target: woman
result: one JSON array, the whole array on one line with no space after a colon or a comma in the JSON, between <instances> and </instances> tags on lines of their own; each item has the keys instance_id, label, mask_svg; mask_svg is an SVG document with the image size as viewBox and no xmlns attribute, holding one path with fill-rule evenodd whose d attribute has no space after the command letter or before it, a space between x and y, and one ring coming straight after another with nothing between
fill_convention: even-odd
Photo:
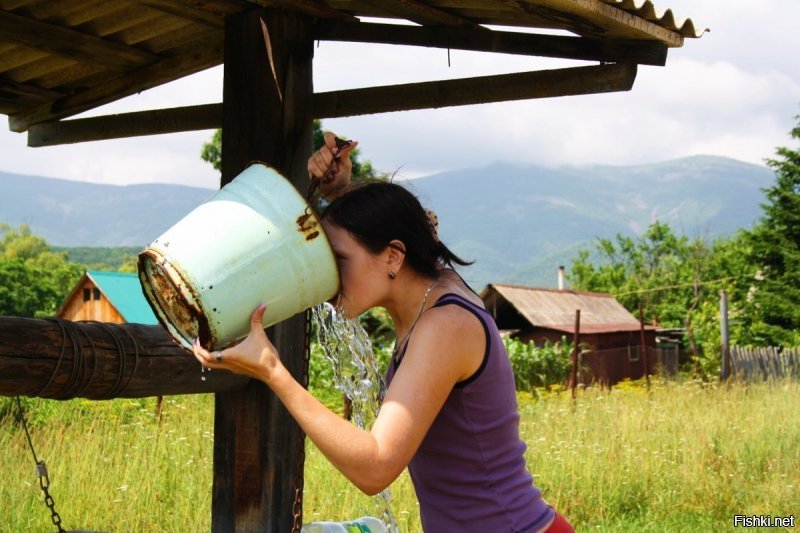
<instances>
[{"instance_id":1,"label":"woman","mask_svg":"<svg viewBox=\"0 0 800 533\"><path fill-rule=\"evenodd\" d=\"M260 305L252 315L250 335L238 345L212 354L195 343L194 353L204 367L225 369L261 380L273 390L315 445L351 482L368 495L382 491L408 466L418 498L423 528L427 532L573 531L569 524L544 502L524 464L525 445L519 437L516 398L512 370L496 327L479 298L452 269L453 264L467 265L439 241L428 217L416 198L402 187L385 182L351 187L349 152L355 145L339 148L332 134L326 134L326 145L309 159L309 171L323 195L332 200L321 220L337 259L342 284L338 300L345 315L355 317L373 307L386 307L396 326L396 346L387 374L387 391L380 411L370 431L357 428L325 407L289 374L261 326L265 307Z\"/></svg>"}]
</instances>

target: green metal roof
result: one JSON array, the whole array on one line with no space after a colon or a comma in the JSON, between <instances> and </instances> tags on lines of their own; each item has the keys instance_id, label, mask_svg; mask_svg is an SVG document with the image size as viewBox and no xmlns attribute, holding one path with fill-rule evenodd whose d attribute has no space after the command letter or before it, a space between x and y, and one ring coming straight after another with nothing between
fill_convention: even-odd
<instances>
[{"instance_id":1,"label":"green metal roof","mask_svg":"<svg viewBox=\"0 0 800 533\"><path fill-rule=\"evenodd\" d=\"M110 272L91 270L86 274L95 284L128 323L136 323L150 325L157 325L158 321L144 295L137 274L131 273Z\"/></svg>"}]
</instances>

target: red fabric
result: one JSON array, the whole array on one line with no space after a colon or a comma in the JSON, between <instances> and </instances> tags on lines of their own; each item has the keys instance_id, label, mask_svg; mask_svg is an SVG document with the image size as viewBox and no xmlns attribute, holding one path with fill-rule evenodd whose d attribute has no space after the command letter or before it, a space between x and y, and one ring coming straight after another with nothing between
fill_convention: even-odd
<instances>
[{"instance_id":1,"label":"red fabric","mask_svg":"<svg viewBox=\"0 0 800 533\"><path fill-rule=\"evenodd\" d=\"M572 525L560 514L556 513L555 519L545 531L545 533L574 533L574 529Z\"/></svg>"}]
</instances>

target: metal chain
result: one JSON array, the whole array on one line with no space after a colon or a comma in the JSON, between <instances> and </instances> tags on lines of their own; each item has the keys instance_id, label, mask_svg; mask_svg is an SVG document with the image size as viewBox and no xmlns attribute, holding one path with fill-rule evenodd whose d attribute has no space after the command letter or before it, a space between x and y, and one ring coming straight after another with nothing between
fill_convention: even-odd
<instances>
[{"instance_id":1,"label":"metal chain","mask_svg":"<svg viewBox=\"0 0 800 533\"><path fill-rule=\"evenodd\" d=\"M61 524L62 520L59 514L55 509L55 502L49 491L50 479L47 471L46 462L38 460L25 419L21 402L18 396L16 399L18 410L18 420L21 424L23 428L36 465L36 469L39 480L40 486L45 496L45 505L50 509L52 522L57 528L58 533L67 533Z\"/></svg>"},{"instance_id":2,"label":"metal chain","mask_svg":"<svg viewBox=\"0 0 800 533\"><path fill-rule=\"evenodd\" d=\"M298 447L298 455L296 459L297 469L295 484L295 494L292 511L293 511L293 522L292 533L300 533L302 528L303 506L304 471L305 451L305 434L302 435L303 440ZM311 323L312 311L310 308L306 310L304 320L304 342L303 353L304 357L301 378L301 384L307 388L309 384L309 366L311 347Z\"/></svg>"}]
</instances>

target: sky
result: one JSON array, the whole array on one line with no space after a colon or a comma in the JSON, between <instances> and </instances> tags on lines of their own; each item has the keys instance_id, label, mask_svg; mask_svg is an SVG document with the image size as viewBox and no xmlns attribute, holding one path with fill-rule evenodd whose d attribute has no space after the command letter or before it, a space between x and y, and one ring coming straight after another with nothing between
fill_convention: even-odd
<instances>
[{"instance_id":1,"label":"sky","mask_svg":"<svg viewBox=\"0 0 800 533\"><path fill-rule=\"evenodd\" d=\"M686 39L683 47L670 49L665 67L640 66L634 88L628 92L543 99L381 114L322 121L324 128L359 141L363 156L378 170L410 179L445 171L486 166L497 161L551 167L599 164L618 165L648 164L699 154L721 155L757 164L774 155L777 146L793 146L789 133L800 114L800 30L800 0L654 0L657 9L671 8L677 18L691 17L696 26L711 29L699 39ZM199 157L201 146L213 135L211 130L36 148L26 147L26 134L11 133L6 126L0 129L0 171L108 184L171 183L211 188L219 187L219 174ZM397 46L320 42L314 52L314 88L320 91L466 77L589 64L572 61L456 51L447 50ZM222 67L217 67L96 109L77 117L222 102Z\"/></svg>"}]
</instances>

